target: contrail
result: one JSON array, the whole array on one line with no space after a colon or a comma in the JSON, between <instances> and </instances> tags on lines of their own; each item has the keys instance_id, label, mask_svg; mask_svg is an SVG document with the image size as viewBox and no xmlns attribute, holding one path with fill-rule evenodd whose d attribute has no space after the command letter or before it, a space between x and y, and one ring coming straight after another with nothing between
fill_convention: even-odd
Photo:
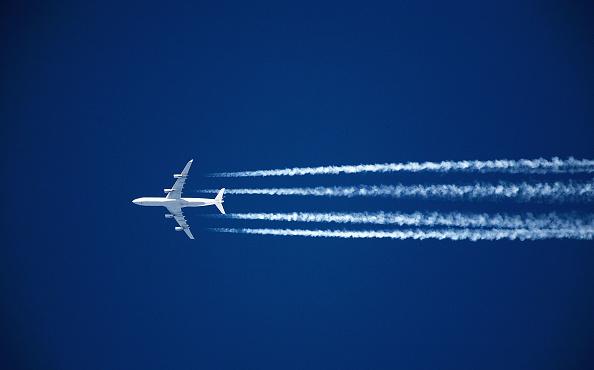
<instances>
[{"instance_id":1,"label":"contrail","mask_svg":"<svg viewBox=\"0 0 594 370\"><path fill-rule=\"evenodd\" d=\"M402 198L406 197L460 199L515 199L524 201L539 200L559 201L568 200L579 201L577 200L590 201L594 198L594 181L588 182L579 182L570 181L566 182L538 183L516 183L500 182L496 184L482 183L476 183L469 185L446 184L428 185L363 185L338 187L311 187L289 188L249 188L227 189L226 194L267 195L321 196L330 197L385 197ZM200 190L200 192L215 193L219 190L211 189Z\"/></svg>"},{"instance_id":2,"label":"contrail","mask_svg":"<svg viewBox=\"0 0 594 370\"><path fill-rule=\"evenodd\" d=\"M585 215L581 218L573 214L558 215L554 213L539 215L528 214L522 215L492 214L467 214L455 212L449 213L429 212L423 213L419 212L409 213L376 212L342 213L321 213L294 212L290 213L235 213L220 217L243 220L258 220L296 222L333 223L371 224L386 225L431 227L436 226L471 228L529 229L572 229L589 228L594 229L594 214Z\"/></svg>"},{"instance_id":3,"label":"contrail","mask_svg":"<svg viewBox=\"0 0 594 370\"><path fill-rule=\"evenodd\" d=\"M369 238L392 239L413 239L422 240L426 239L451 240L467 240L471 241L490 240L531 240L554 239L570 239L591 240L594 236L594 229L590 228L582 229L461 229L427 230L403 230L381 231L364 231L330 230L284 229L272 229L264 228L260 229L244 228L215 228L211 231L223 233L287 236L297 236L323 238L345 238L364 239Z\"/></svg>"},{"instance_id":4,"label":"contrail","mask_svg":"<svg viewBox=\"0 0 594 370\"><path fill-rule=\"evenodd\" d=\"M551 160L542 158L528 160L530 159L511 160L507 159L482 161L478 160L426 162L386 163L380 164L301 167L278 169L215 173L208 175L212 177L256 177L279 176L326 175L365 173L410 172L480 172L533 173L594 173L594 160L570 158L564 160L554 156Z\"/></svg>"}]
</instances>

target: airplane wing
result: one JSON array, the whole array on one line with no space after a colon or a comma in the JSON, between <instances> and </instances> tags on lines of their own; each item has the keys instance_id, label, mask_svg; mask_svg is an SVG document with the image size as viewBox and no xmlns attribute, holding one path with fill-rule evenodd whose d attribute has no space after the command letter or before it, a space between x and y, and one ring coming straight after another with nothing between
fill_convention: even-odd
<instances>
[{"instance_id":1,"label":"airplane wing","mask_svg":"<svg viewBox=\"0 0 594 370\"><path fill-rule=\"evenodd\" d=\"M173 186L172 185L171 191L167 194L166 199L177 199L181 198L182 191L186 181L190 168L192 164L193 160L190 160L185 166L181 173L174 175L177 179Z\"/></svg>"},{"instance_id":2,"label":"airplane wing","mask_svg":"<svg viewBox=\"0 0 594 370\"><path fill-rule=\"evenodd\" d=\"M168 210L170 214L174 216L174 218L178 224L183 230L190 239L194 239L194 237L191 232L189 226L186 221L185 216L184 216L181 208L179 207L166 207Z\"/></svg>"}]
</instances>

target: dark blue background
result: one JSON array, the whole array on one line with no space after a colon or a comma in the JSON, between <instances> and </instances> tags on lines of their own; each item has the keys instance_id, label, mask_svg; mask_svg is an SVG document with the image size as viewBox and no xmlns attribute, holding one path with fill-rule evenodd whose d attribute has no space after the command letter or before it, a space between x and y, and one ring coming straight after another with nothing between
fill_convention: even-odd
<instances>
[{"instance_id":1,"label":"dark blue background","mask_svg":"<svg viewBox=\"0 0 594 370\"><path fill-rule=\"evenodd\" d=\"M0 271L0 360L3 368L56 369L275 369L282 368L529 369L583 368L594 367L594 249L591 241L488 242L327 240L213 234L206 227L257 224L200 217L217 212L213 207L185 211L198 240L188 241L158 209L140 208L130 202L138 196L158 196L189 158L196 158L185 195L197 195L197 188L351 183L436 182L488 180L488 176L393 175L278 179L211 179L203 176L209 172L294 166L458 159L561 157L594 158L594 62L592 9L584 2L551 1L446 2L400 1L383 4L246 2L174 3L6 2L2 4L0 75L0 137L2 180ZM227 196L227 212L318 210L456 210L521 212L559 209L592 211L592 205L545 205L381 200Z\"/></svg>"}]
</instances>

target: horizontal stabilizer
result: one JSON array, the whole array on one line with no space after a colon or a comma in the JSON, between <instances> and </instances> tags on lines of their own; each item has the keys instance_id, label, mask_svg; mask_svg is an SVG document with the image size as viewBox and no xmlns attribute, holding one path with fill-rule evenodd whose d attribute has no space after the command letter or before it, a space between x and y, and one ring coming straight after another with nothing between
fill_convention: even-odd
<instances>
[{"instance_id":1,"label":"horizontal stabilizer","mask_svg":"<svg viewBox=\"0 0 594 370\"><path fill-rule=\"evenodd\" d=\"M225 211L222 204L220 203L215 203L215 205L221 213L221 214L225 214Z\"/></svg>"},{"instance_id":2,"label":"horizontal stabilizer","mask_svg":"<svg viewBox=\"0 0 594 370\"><path fill-rule=\"evenodd\" d=\"M224 202L223 200L223 196L225 188L222 188L217 194L215 198L215 205L222 214L225 214L225 211L222 204Z\"/></svg>"},{"instance_id":3,"label":"horizontal stabilizer","mask_svg":"<svg viewBox=\"0 0 594 370\"><path fill-rule=\"evenodd\" d=\"M223 200L223 195L225 188L221 188L223 189L220 189L215 198L215 201L220 202L224 201Z\"/></svg>"}]
</instances>

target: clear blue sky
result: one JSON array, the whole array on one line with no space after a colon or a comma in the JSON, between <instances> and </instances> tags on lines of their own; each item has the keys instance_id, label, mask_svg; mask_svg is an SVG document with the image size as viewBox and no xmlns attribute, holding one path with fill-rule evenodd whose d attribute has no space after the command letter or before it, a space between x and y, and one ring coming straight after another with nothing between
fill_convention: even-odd
<instances>
[{"instance_id":1,"label":"clear blue sky","mask_svg":"<svg viewBox=\"0 0 594 370\"><path fill-rule=\"evenodd\" d=\"M0 144L2 180L0 267L0 362L8 369L502 369L582 369L594 367L594 249L591 241L490 242L321 240L213 234L206 227L249 224L201 217L217 209L190 209L186 213L197 240L189 242L159 210L133 206L132 198L159 195L190 157L195 160L185 194L198 196L197 189L218 187L324 185L333 184L494 180L502 176L391 175L284 179L214 179L203 176L211 172L293 166L457 159L564 157L594 158L594 63L592 7L585 1L516 1L481 2L277 2L47 2L7 1L1 5L0 110ZM227 212L319 210L452 210L480 212L592 211L592 204L578 205L327 199L227 196Z\"/></svg>"}]
</instances>

